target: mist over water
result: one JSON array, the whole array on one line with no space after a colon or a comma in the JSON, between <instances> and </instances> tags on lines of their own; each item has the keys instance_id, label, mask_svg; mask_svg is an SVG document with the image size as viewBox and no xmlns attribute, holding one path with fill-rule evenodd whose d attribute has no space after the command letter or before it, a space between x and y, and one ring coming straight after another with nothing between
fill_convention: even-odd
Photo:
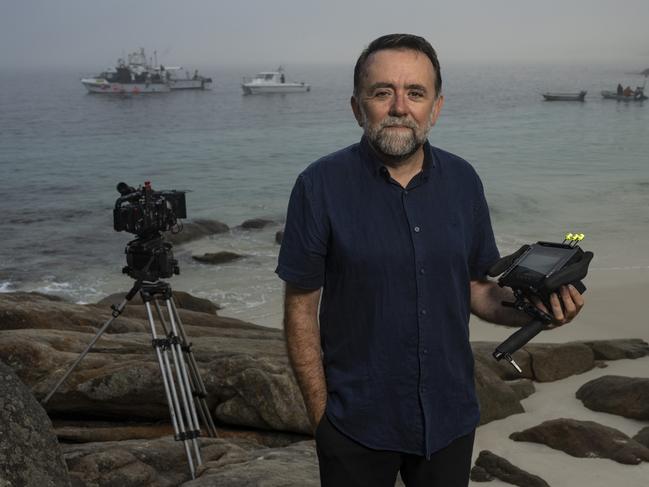
<instances>
[{"instance_id":1,"label":"mist over water","mask_svg":"<svg viewBox=\"0 0 649 487\"><path fill-rule=\"evenodd\" d=\"M241 77L272 66L203 69L215 82L211 92L181 92L125 98L86 94L78 78L93 71L62 71L0 72L0 164L2 227L0 246L0 291L33 290L57 294L78 302L92 302L111 292L126 292L133 282L121 273L125 245L132 235L112 231L112 207L118 195L114 186L121 180L135 186L151 179L155 189L186 189L189 218L213 218L235 227L246 219L263 216L278 223L261 231L237 230L174 248L182 273L171 280L173 287L213 299L225 306L221 313L278 328L282 283L274 274L278 249L273 233L281 229L290 190L299 172L318 157L358 141L361 134L348 105L352 86L352 66L287 66L287 79L312 83L310 94L242 96L239 85ZM560 240L568 230L587 234L583 247L596 252L593 269L649 268L649 104L602 100L599 92L622 85L639 86L645 80L616 67L565 65L485 65L451 64L442 66L446 104L430 138L432 144L462 156L476 167L484 184L501 253L535 240ZM192 261L191 254L228 250L248 255L246 259L221 266L209 266ZM585 103L543 102L540 93L547 91L574 91L589 90Z\"/></svg>"}]
</instances>

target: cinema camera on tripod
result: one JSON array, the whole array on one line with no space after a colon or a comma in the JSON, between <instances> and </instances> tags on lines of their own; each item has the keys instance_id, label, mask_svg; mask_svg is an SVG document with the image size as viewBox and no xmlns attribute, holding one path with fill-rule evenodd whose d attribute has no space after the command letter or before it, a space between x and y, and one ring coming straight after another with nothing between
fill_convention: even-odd
<instances>
[{"instance_id":1,"label":"cinema camera on tripod","mask_svg":"<svg viewBox=\"0 0 649 487\"><path fill-rule=\"evenodd\" d=\"M553 321L553 317L532 304L532 299L536 298L544 304L547 310L551 310L550 296L565 285L573 285L582 295L587 289L581 281L587 274L589 264L593 257L593 252L583 251L577 244L584 239L584 234L567 233L562 243L540 242L530 245L524 245L516 252L499 260L487 271L490 277L500 276L497 283L502 287L509 287L513 290L515 302L501 302L505 306L515 308L531 316L533 320L513 334L497 347L492 356L497 360L506 359L519 373L523 372L512 357L513 353L524 345L544 329Z\"/></svg>"},{"instance_id":2,"label":"cinema camera on tripod","mask_svg":"<svg viewBox=\"0 0 649 487\"><path fill-rule=\"evenodd\" d=\"M122 182L116 186L121 196L115 201L114 214L114 230L134 233L138 237L128 243L125 250L127 265L121 270L136 281L121 303L111 306L112 316L99 330L87 347L77 358L43 401L45 405L115 319L121 315L129 301L138 293L144 303L152 338L152 343L158 362L176 440L183 442L189 466L191 477L195 479L196 467L202 463L198 439L200 433L199 414L209 436L216 437L217 433L207 402L207 393L189 342L173 298L172 287L160 278L169 278L179 273L178 261L173 258L172 244L166 241L162 232L170 231L177 232L182 229L179 219L186 218L185 191L154 191L149 181L137 189ZM154 307L163 332L160 336L153 315Z\"/></svg>"},{"instance_id":3,"label":"cinema camera on tripod","mask_svg":"<svg viewBox=\"0 0 649 487\"><path fill-rule=\"evenodd\" d=\"M122 182L117 185L117 189L121 196L116 200L113 213L115 230L133 233L139 237L127 243L125 251L128 265L122 271L135 279L153 281L163 278L169 278L179 273L178 262L173 258L172 245L165 241L161 232L168 231L176 233L182 229L178 220L187 217L185 195L185 191L154 191L147 180L142 188L136 189Z\"/></svg>"}]
</instances>

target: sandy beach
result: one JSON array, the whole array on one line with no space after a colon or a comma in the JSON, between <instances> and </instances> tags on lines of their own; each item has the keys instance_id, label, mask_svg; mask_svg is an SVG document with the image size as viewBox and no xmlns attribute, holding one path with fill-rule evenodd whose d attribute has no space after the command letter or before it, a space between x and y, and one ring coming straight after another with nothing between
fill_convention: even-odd
<instances>
[{"instance_id":1,"label":"sandy beach","mask_svg":"<svg viewBox=\"0 0 649 487\"><path fill-rule=\"evenodd\" d=\"M649 421L638 421L611 414L595 412L588 409L575 396L576 391L586 382L605 375L616 375L632 377L649 377L649 356L634 360L609 361L606 368L599 368L555 382L535 383L536 392L521 402L526 412L478 427L474 449L474 461L481 450L488 450L507 459L516 466L541 477L554 487L571 487L575 486L606 487L613 485L628 487L646 487L649 483L649 464L643 463L636 466L624 465L608 459L588 458L575 458L565 453L540 444L513 441L508 438L511 433L535 426L546 420L565 418L593 421L619 430L631 437L648 425ZM649 269L632 269L624 272L594 269L587 279L587 304L579 317L572 323L562 328L541 333L534 341L559 343L575 340L626 338L649 338L649 321L644 307L649 291ZM471 331L473 340L498 340L506 338L512 331L505 328L473 320ZM488 485L495 487L512 485L496 480L487 484L471 481L470 486Z\"/></svg>"}]
</instances>

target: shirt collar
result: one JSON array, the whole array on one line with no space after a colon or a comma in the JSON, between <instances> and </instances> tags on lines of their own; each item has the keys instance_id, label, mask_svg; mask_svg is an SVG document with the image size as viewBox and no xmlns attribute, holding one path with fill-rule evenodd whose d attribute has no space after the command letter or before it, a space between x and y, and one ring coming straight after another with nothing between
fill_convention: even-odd
<instances>
[{"instance_id":1,"label":"shirt collar","mask_svg":"<svg viewBox=\"0 0 649 487\"><path fill-rule=\"evenodd\" d=\"M366 135L363 135L360 142L360 152L362 160L373 174L385 177L389 174L385 165L379 158L367 139ZM436 167L434 155L430 144L427 139L423 145L424 157L422 171L422 175L425 181L429 177L431 169Z\"/></svg>"}]
</instances>

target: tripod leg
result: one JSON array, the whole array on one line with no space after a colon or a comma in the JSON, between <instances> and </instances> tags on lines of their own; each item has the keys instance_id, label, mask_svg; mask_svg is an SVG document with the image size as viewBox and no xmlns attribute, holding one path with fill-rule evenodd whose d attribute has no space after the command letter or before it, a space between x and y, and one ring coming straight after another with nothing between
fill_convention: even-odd
<instances>
[{"instance_id":1,"label":"tripod leg","mask_svg":"<svg viewBox=\"0 0 649 487\"><path fill-rule=\"evenodd\" d=\"M153 339L153 343L161 372L168 405L172 422L177 439L181 439L184 445L192 479L195 479L195 468L187 434L184 423L169 361L167 351L169 342L166 338L162 340L158 339L151 309L150 303L145 300L145 305Z\"/></svg>"},{"instance_id":2,"label":"tripod leg","mask_svg":"<svg viewBox=\"0 0 649 487\"><path fill-rule=\"evenodd\" d=\"M205 426L210 437L217 437L216 429L212 420L205 398L207 394L198 374L198 368L190 348L187 346L184 331L174 303L172 298L170 302L176 318L177 329L180 333L179 337L183 360L186 364L189 370L189 381L190 385L188 391L189 399L198 398L198 412L201 418L201 422ZM166 322L158 301L154 301L156 309L164 330L169 334L169 328ZM196 418L195 422L197 431L200 432L200 424Z\"/></svg>"},{"instance_id":3,"label":"tripod leg","mask_svg":"<svg viewBox=\"0 0 649 487\"><path fill-rule=\"evenodd\" d=\"M196 456L202 464L197 437L200 432L200 428L198 420L185 364L184 359L178 338L176 325L171 306L171 297L166 297L165 299L167 306L171 328L171 349L181 393L181 397L187 414L187 421L192 431L191 432L194 437L192 440L194 445Z\"/></svg>"},{"instance_id":4,"label":"tripod leg","mask_svg":"<svg viewBox=\"0 0 649 487\"><path fill-rule=\"evenodd\" d=\"M46 404L76 367L89 352L106 330L119 315L120 314L115 314L107 321L106 321L85 349L70 366L65 373L53 388L42 401L42 405ZM125 298L118 308L118 309L123 310L127 301Z\"/></svg>"},{"instance_id":5,"label":"tripod leg","mask_svg":"<svg viewBox=\"0 0 649 487\"><path fill-rule=\"evenodd\" d=\"M171 299L171 305L175 319L181 342L182 348L187 358L187 362L189 367L190 376L193 386L193 395L198 398L199 411L203 423L207 428L209 436L214 437L218 436L207 401L207 393L206 388L200 374L198 367L185 331L184 326L180 318L175 302Z\"/></svg>"},{"instance_id":6,"label":"tripod leg","mask_svg":"<svg viewBox=\"0 0 649 487\"><path fill-rule=\"evenodd\" d=\"M73 364L68 369L62 378L57 383L47 396L43 399L42 404L46 404L50 399L90 350L116 318L120 316L128 303L137 293L141 288L143 283L142 279L138 279L126 295L123 301L117 306L113 306L112 316L99 330L95 336L86 348L77 358Z\"/></svg>"}]
</instances>

